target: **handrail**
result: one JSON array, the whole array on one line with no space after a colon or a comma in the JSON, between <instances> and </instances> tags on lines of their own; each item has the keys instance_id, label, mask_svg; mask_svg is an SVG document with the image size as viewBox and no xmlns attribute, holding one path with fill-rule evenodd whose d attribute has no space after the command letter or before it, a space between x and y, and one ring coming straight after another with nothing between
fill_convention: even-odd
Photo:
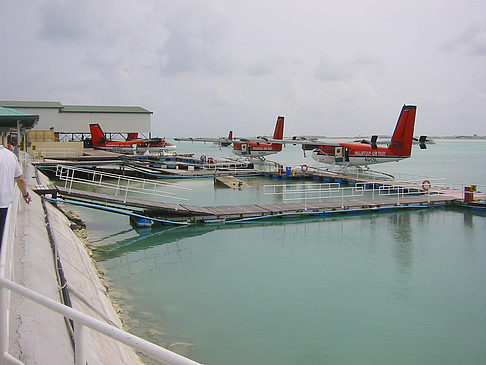
<instances>
[{"instance_id":1,"label":"handrail","mask_svg":"<svg viewBox=\"0 0 486 365\"><path fill-rule=\"evenodd\" d=\"M13 246L16 227L16 216L19 205L20 195L18 189L15 189L14 201L8 208L3 235L0 253L0 279L6 279L11 280L13 277ZM10 296L10 292L0 287L0 361L4 354L8 354L9 338L9 330ZM5 358L11 363L16 363L8 356Z\"/></svg>"},{"instance_id":2,"label":"handrail","mask_svg":"<svg viewBox=\"0 0 486 365\"><path fill-rule=\"evenodd\" d=\"M340 187L339 183L326 183L322 184L294 184L264 185L264 194L269 195L282 195L284 201L304 201L305 204L308 200L335 199L340 199L344 208L344 198L362 197L366 193L371 194L371 199L374 200L376 194L382 196L396 196L398 205L400 205L400 199L407 195L411 195L420 194L429 196L437 192L430 189L426 190L417 184L405 184L381 185L377 187L367 187L368 183L358 183L354 186L350 187Z\"/></svg>"},{"instance_id":3,"label":"handrail","mask_svg":"<svg viewBox=\"0 0 486 365\"><path fill-rule=\"evenodd\" d=\"M85 326L94 330L106 336L116 340L146 354L155 359L171 365L197 365L198 363L134 335L128 333L116 327L107 324L90 316L62 304L4 278L0 276L0 287L10 290L43 306L71 319L75 322L75 336L76 340L75 361L75 365L85 365L86 363L84 352L83 334Z\"/></svg>"},{"instance_id":4,"label":"handrail","mask_svg":"<svg viewBox=\"0 0 486 365\"><path fill-rule=\"evenodd\" d=\"M134 177L130 177L88 169L71 166L56 165L56 177L65 182L65 187L71 189L73 183L77 183L115 190L115 197L124 194L125 202L129 193L135 193L162 197L177 200L189 200L193 189L179 186L173 183L163 182L144 179ZM82 178L79 174L90 176L92 178Z\"/></svg>"}]
</instances>

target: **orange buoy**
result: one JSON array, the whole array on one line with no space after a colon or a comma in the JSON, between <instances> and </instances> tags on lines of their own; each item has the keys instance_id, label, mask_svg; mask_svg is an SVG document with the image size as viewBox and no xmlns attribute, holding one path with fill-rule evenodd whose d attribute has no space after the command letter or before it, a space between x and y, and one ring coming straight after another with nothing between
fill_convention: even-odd
<instances>
[{"instance_id":1,"label":"orange buoy","mask_svg":"<svg viewBox=\"0 0 486 365\"><path fill-rule=\"evenodd\" d=\"M422 183L422 189L426 191L427 191L431 188L431 184L429 180L424 180Z\"/></svg>"}]
</instances>

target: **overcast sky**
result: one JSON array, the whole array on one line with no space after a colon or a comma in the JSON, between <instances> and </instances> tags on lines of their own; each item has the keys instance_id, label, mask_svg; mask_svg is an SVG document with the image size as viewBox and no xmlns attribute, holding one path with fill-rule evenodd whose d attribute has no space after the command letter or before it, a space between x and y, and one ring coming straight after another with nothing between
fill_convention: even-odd
<instances>
[{"instance_id":1,"label":"overcast sky","mask_svg":"<svg viewBox=\"0 0 486 365\"><path fill-rule=\"evenodd\" d=\"M306 134L335 136L348 135L391 134L403 103L417 105L416 135L486 134L486 0L397 1L223 0L94 0L71 1L51 0L1 0L0 5L1 82L0 100L58 101L64 104L102 105L137 105L153 111L152 132L158 136L222 136L232 128L237 136L271 134L278 114L285 116L285 135Z\"/></svg>"}]
</instances>

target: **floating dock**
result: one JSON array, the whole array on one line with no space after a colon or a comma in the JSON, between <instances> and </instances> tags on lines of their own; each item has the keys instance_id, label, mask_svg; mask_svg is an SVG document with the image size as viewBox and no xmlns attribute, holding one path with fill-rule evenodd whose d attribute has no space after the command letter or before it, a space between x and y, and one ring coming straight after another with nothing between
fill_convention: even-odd
<instances>
[{"instance_id":1,"label":"floating dock","mask_svg":"<svg viewBox=\"0 0 486 365\"><path fill-rule=\"evenodd\" d=\"M241 221L277 217L296 217L310 215L320 215L342 213L355 213L374 212L382 210L397 209L422 208L450 204L458 201L458 196L434 193L421 193L414 195L353 199L324 199L320 201L287 202L275 204L252 204L202 207L188 204L160 202L116 196L106 194L66 188L51 185L47 186L37 186L32 189L40 194L49 194L87 203L100 202L105 206L122 207L138 212L143 211L143 216L168 223L180 224L201 223L213 223L227 221Z\"/></svg>"}]
</instances>

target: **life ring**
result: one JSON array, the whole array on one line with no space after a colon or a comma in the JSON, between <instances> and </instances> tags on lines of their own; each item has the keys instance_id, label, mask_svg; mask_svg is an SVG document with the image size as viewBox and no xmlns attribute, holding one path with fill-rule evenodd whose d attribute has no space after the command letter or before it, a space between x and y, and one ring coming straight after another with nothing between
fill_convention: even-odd
<instances>
[{"instance_id":1,"label":"life ring","mask_svg":"<svg viewBox=\"0 0 486 365\"><path fill-rule=\"evenodd\" d=\"M431 188L431 184L429 180L424 180L422 183L422 189L426 191L427 191Z\"/></svg>"},{"instance_id":2,"label":"life ring","mask_svg":"<svg viewBox=\"0 0 486 365\"><path fill-rule=\"evenodd\" d=\"M308 167L305 163L304 165L301 165L301 171L305 173L306 172L308 171Z\"/></svg>"},{"instance_id":3,"label":"life ring","mask_svg":"<svg viewBox=\"0 0 486 365\"><path fill-rule=\"evenodd\" d=\"M210 164L214 164L214 160L213 157L208 157L207 161L209 165Z\"/></svg>"},{"instance_id":4,"label":"life ring","mask_svg":"<svg viewBox=\"0 0 486 365\"><path fill-rule=\"evenodd\" d=\"M206 159L206 155L201 155L200 157L200 161L203 163L205 163Z\"/></svg>"}]
</instances>

